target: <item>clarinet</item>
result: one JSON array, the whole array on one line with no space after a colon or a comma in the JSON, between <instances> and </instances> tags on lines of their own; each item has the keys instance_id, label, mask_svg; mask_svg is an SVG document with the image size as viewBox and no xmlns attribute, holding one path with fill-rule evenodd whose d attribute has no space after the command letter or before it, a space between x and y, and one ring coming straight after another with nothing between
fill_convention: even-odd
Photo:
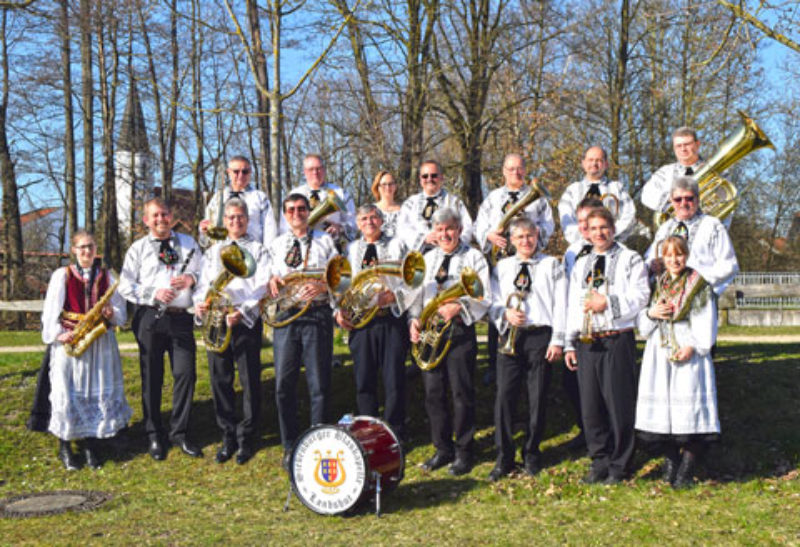
<instances>
[{"instance_id":1,"label":"clarinet","mask_svg":"<svg viewBox=\"0 0 800 547\"><path fill-rule=\"evenodd\" d=\"M161 318L164 314L169 304L158 300L157 307L155 318L157 319ZM196 249L192 248L189 252L180 269L178 275L182 275L185 271Z\"/></svg>"}]
</instances>

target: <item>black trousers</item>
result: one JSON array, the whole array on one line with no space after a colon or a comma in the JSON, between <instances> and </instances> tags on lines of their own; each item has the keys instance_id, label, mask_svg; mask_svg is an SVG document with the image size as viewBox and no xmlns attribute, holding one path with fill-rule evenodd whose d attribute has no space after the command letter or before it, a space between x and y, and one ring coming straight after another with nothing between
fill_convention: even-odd
<instances>
[{"instance_id":1,"label":"black trousers","mask_svg":"<svg viewBox=\"0 0 800 547\"><path fill-rule=\"evenodd\" d=\"M223 432L223 438L227 443L236 440L240 444L252 442L257 430L261 405L261 370L260 355L262 332L262 324L260 320L251 328L241 323L232 328L231 341L229 347L222 353L207 351L213 399L217 423ZM243 395L242 409L243 419L237 422L234 383L235 371L234 362L239 372L239 381L242 387Z\"/></svg>"},{"instance_id":2,"label":"black trousers","mask_svg":"<svg viewBox=\"0 0 800 547\"><path fill-rule=\"evenodd\" d=\"M529 406L523 451L524 460L537 462L541 454L539 448L545 428L546 392L552 373L551 365L545 358L552 333L551 327L543 327L532 330L518 330L515 346L516 353L513 357L499 353L497 359L497 391L495 405L495 439L498 452L498 462L507 467L513 465L515 452L513 439L516 408L521 388L526 384Z\"/></svg>"},{"instance_id":3,"label":"black trousers","mask_svg":"<svg viewBox=\"0 0 800 547\"><path fill-rule=\"evenodd\" d=\"M160 319L155 317L156 309L148 306L139 306L135 311L132 326L139 347L143 414L146 432L151 438L156 436L163 437L164 431L161 418L161 399L164 375L164 352L169 355L172 375L174 381L169 436L173 439L179 439L185 436L187 432L196 378L195 358L196 354L196 345L193 334L193 316L188 313L165 313Z\"/></svg>"},{"instance_id":4,"label":"black trousers","mask_svg":"<svg viewBox=\"0 0 800 547\"><path fill-rule=\"evenodd\" d=\"M37 375L37 382L34 394L30 415L26 425L30 431L47 432L51 415L51 405L49 399L51 388L49 376L50 364L50 354L51 346L47 345L40 365L40 369Z\"/></svg>"},{"instance_id":5,"label":"black trousers","mask_svg":"<svg viewBox=\"0 0 800 547\"><path fill-rule=\"evenodd\" d=\"M474 325L466 326L460 323L454 323L452 341L449 351L438 367L428 371L423 371L426 410L430 421L432 442L438 451L463 457L470 457L473 448L475 429L475 400L474 375L476 367L477 345ZM451 414L447 398L448 387L452 394L454 410ZM455 432L455 443L452 441Z\"/></svg>"},{"instance_id":6,"label":"black trousers","mask_svg":"<svg viewBox=\"0 0 800 547\"><path fill-rule=\"evenodd\" d=\"M627 473L634 450L634 430L636 395L635 366L635 342L633 332L629 331L610 337L598 339L591 343L577 343L578 378L586 443L593 467L607 470L610 476L622 477Z\"/></svg>"},{"instance_id":7,"label":"black trousers","mask_svg":"<svg viewBox=\"0 0 800 547\"><path fill-rule=\"evenodd\" d=\"M299 319L284 327L274 329L273 336L276 382L276 399L282 443L285 449L290 449L299 435L297 412L297 384L302 366L305 365L311 406L311 425L329 422L329 410L331 395L331 376L333 345L333 322L331 308L326 305L317 305Z\"/></svg>"},{"instance_id":8,"label":"black trousers","mask_svg":"<svg viewBox=\"0 0 800 547\"><path fill-rule=\"evenodd\" d=\"M398 435L403 435L406 412L406 385L405 362L409 344L409 334L405 316L398 318L391 314L373 319L365 328L353 330L349 335L349 345L354 363L358 414L378 417L379 404L378 397L378 374L381 370L385 395L384 419Z\"/></svg>"},{"instance_id":9,"label":"black trousers","mask_svg":"<svg viewBox=\"0 0 800 547\"><path fill-rule=\"evenodd\" d=\"M561 367L561 377L562 387L576 415L576 423L581 431L584 429L581 410L580 396L578 384L577 371L573 371L565 366Z\"/></svg>"}]
</instances>

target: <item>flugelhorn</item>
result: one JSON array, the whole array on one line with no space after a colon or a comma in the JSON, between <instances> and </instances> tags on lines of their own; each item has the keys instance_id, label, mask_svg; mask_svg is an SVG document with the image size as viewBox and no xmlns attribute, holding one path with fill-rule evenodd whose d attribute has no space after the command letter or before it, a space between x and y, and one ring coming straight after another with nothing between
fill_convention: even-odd
<instances>
[{"instance_id":1,"label":"flugelhorn","mask_svg":"<svg viewBox=\"0 0 800 547\"><path fill-rule=\"evenodd\" d=\"M584 314L582 327L579 338L579 341L583 343L591 343L594 338L594 312L591 310L586 310ZM591 295L593 290L605 283L605 276L601 275L592 275L589 281L587 291L584 298L584 302Z\"/></svg>"},{"instance_id":2,"label":"flugelhorn","mask_svg":"<svg viewBox=\"0 0 800 547\"><path fill-rule=\"evenodd\" d=\"M548 207L551 198L549 192L544 185L540 183L539 179L534 177L529 184L531 190L523 196L506 211L495 231L499 231L506 233L511 222L521 211L530 204L543 196L547 199ZM491 248L489 259L492 266L496 265L499 260L513 254L513 248L508 241L506 248L502 249L495 245Z\"/></svg>"},{"instance_id":3,"label":"flugelhorn","mask_svg":"<svg viewBox=\"0 0 800 547\"><path fill-rule=\"evenodd\" d=\"M356 329L366 326L374 317L380 309L375 300L380 293L389 289L386 277L399 277L409 288L417 288L423 283L425 272L425 264L422 254L417 251L410 251L402 261L385 261L360 271L355 277L349 287L343 294L339 302L340 307Z\"/></svg>"},{"instance_id":4,"label":"flugelhorn","mask_svg":"<svg viewBox=\"0 0 800 547\"><path fill-rule=\"evenodd\" d=\"M71 341L64 344L65 353L71 357L79 357L101 336L106 332L108 326L102 312L103 308L107 305L120 283L118 278L106 291L103 295L96 303L78 322L72 330L73 336Z\"/></svg>"},{"instance_id":5,"label":"flugelhorn","mask_svg":"<svg viewBox=\"0 0 800 547\"><path fill-rule=\"evenodd\" d=\"M738 191L732 182L720 176L722 172L750 153L764 147L775 148L770 140L751 117L740 110L739 114L742 119L743 124L738 131L727 138L712 157L695 173L694 177L698 184L700 192L699 198L700 206L705 213L716 217L722 220L734 212L739 202ZM657 211L654 215L654 224L657 228L672 215L674 210L671 204L665 211Z\"/></svg>"},{"instance_id":6,"label":"flugelhorn","mask_svg":"<svg viewBox=\"0 0 800 547\"><path fill-rule=\"evenodd\" d=\"M249 278L256 272L256 262L249 252L235 243L231 243L220 250L220 257L223 268L211 284L206 294L205 301L208 306L207 313L203 316L202 327L203 338L209 351L220 353L224 352L230 344L232 330L227 324L226 317L231 308L229 296L223 290L234 277Z\"/></svg>"},{"instance_id":7,"label":"flugelhorn","mask_svg":"<svg viewBox=\"0 0 800 547\"><path fill-rule=\"evenodd\" d=\"M518 332L518 327L511 325L510 324L505 344L498 350L501 353L508 356L516 356L515 346ZM518 311L522 311L524 305L524 301L527 295L522 291L516 291L509 294L506 303L506 308Z\"/></svg>"},{"instance_id":8,"label":"flugelhorn","mask_svg":"<svg viewBox=\"0 0 800 547\"><path fill-rule=\"evenodd\" d=\"M325 268L303 270L290 273L283 278L283 284L277 296L273 298L268 295L260 302L262 319L268 325L273 328L283 327L298 319L310 309L312 301L301 298L300 293L303 287L309 283L320 283L325 285L328 292L337 298L349 287L351 278L351 267L346 258L338 255L330 259Z\"/></svg>"},{"instance_id":9,"label":"flugelhorn","mask_svg":"<svg viewBox=\"0 0 800 547\"><path fill-rule=\"evenodd\" d=\"M474 269L467 267L462 270L459 282L451 287L440 292L424 307L419 318L420 332L419 341L412 346L412 354L418 366L424 370L432 370L440 364L449 350L451 344L452 330L452 321L444 321L442 317L438 315L438 308L445 303L451 302L465 295L476 300L482 300L484 291L483 284Z\"/></svg>"}]
</instances>

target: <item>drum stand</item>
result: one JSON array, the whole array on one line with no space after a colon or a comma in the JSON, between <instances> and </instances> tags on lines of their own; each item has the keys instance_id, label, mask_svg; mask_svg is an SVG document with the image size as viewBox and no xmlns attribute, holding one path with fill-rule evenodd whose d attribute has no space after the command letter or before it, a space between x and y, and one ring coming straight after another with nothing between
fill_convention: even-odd
<instances>
[{"instance_id":1,"label":"drum stand","mask_svg":"<svg viewBox=\"0 0 800 547\"><path fill-rule=\"evenodd\" d=\"M291 498L292 496L292 485L291 478L289 478L288 483L288 490L286 500L283 509L284 512L288 512Z\"/></svg>"}]
</instances>

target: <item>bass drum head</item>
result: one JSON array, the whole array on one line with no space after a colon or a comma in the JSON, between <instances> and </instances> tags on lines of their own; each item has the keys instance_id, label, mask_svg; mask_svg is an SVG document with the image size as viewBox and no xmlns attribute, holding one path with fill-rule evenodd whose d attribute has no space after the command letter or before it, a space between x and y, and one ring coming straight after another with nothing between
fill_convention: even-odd
<instances>
[{"instance_id":1,"label":"bass drum head","mask_svg":"<svg viewBox=\"0 0 800 547\"><path fill-rule=\"evenodd\" d=\"M354 507L361 497L367 485L367 462L359 442L347 431L337 426L321 425L307 430L296 442L292 452L290 467L290 478L295 494L305 506L316 513L330 515L342 513Z\"/></svg>"}]
</instances>

